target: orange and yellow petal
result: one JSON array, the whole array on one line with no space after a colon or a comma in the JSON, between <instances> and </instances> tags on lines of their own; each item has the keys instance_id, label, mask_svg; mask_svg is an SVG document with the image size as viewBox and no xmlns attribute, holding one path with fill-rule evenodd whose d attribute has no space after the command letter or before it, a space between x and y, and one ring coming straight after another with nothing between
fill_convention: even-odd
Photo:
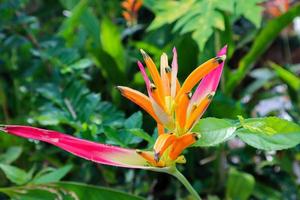
<instances>
[{"instance_id":1,"label":"orange and yellow petal","mask_svg":"<svg viewBox=\"0 0 300 200\"><path fill-rule=\"evenodd\" d=\"M118 88L122 95L133 102L138 105L154 118L157 122L161 123L159 119L155 113L153 109L152 104L150 101L149 97L148 97L142 93L136 90L132 89L128 87L123 86L119 86L116 88Z\"/></svg>"},{"instance_id":2,"label":"orange and yellow petal","mask_svg":"<svg viewBox=\"0 0 300 200\"><path fill-rule=\"evenodd\" d=\"M193 133L189 133L177 138L177 139L172 146L171 150L169 154L170 159L175 160L178 158L178 157L183 151L185 149L196 142L198 139L197 134Z\"/></svg>"}]
</instances>

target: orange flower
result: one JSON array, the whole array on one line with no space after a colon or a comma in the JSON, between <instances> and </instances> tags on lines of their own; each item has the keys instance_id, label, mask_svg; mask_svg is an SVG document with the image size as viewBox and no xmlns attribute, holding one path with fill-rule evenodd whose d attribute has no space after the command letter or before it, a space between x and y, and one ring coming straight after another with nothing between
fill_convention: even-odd
<instances>
[{"instance_id":1,"label":"orange flower","mask_svg":"<svg viewBox=\"0 0 300 200\"><path fill-rule=\"evenodd\" d=\"M121 4L124 9L124 12L123 10L122 14L124 18L127 22L128 26L132 26L136 24L137 23L138 11L141 8L142 4L142 0L124 0Z\"/></svg>"},{"instance_id":2,"label":"orange flower","mask_svg":"<svg viewBox=\"0 0 300 200\"><path fill-rule=\"evenodd\" d=\"M173 60L170 68L167 56L164 52L161 57L160 68L160 73L152 60L142 49L141 51L146 65L151 76L150 80L142 63L138 61L138 65L146 84L148 97L140 92L124 86L117 86L122 95L138 105L151 115L157 121L159 135L153 148L154 154L139 153L143 158L147 160L150 165L155 166L169 166L177 162L181 163L185 161L184 157L180 155L182 151L197 141L198 136L190 131L203 114L211 101L219 82L226 56L226 45L218 54L218 56L207 61L195 69L186 79L181 86L177 78L178 67L177 60L177 53L175 47L173 50ZM196 89L192 95L192 89L203 79Z\"/></svg>"},{"instance_id":3,"label":"orange flower","mask_svg":"<svg viewBox=\"0 0 300 200\"><path fill-rule=\"evenodd\" d=\"M289 7L289 0L270 0L264 3L265 11L265 12L274 17L277 17L281 15L287 11L288 11Z\"/></svg>"}]
</instances>

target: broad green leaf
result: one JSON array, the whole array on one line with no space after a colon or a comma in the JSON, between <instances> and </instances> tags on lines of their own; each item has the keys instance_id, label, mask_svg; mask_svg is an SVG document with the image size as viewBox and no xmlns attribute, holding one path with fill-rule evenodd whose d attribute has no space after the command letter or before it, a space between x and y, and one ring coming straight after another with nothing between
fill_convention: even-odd
<instances>
[{"instance_id":1,"label":"broad green leaf","mask_svg":"<svg viewBox=\"0 0 300 200\"><path fill-rule=\"evenodd\" d=\"M299 4L291 8L284 14L274 19L269 21L265 27L260 31L251 47L250 51L243 57L239 63L239 66L236 72L232 75L230 77L226 84L226 89L228 93L231 93L234 89L242 80L253 67L256 62L260 57L269 47L280 32L292 22L295 17L300 16L300 4Z\"/></svg>"},{"instance_id":2,"label":"broad green leaf","mask_svg":"<svg viewBox=\"0 0 300 200\"><path fill-rule=\"evenodd\" d=\"M226 185L226 199L229 200L247 200L253 192L255 184L255 180L253 176L250 174L242 172L240 172L233 168L230 168L229 172L229 176Z\"/></svg>"},{"instance_id":3,"label":"broad green leaf","mask_svg":"<svg viewBox=\"0 0 300 200\"><path fill-rule=\"evenodd\" d=\"M125 71L125 55L124 48L122 44L120 31L116 25L112 23L109 19L105 18L101 21L100 32L101 30L100 37L101 43L103 50L113 58L116 62L120 71L124 73ZM109 67L111 66L106 66Z\"/></svg>"},{"instance_id":4,"label":"broad green leaf","mask_svg":"<svg viewBox=\"0 0 300 200\"><path fill-rule=\"evenodd\" d=\"M55 170L45 174L38 177L36 177L30 182L36 184L47 183L60 181L72 168L72 165L67 165L61 168Z\"/></svg>"},{"instance_id":5,"label":"broad green leaf","mask_svg":"<svg viewBox=\"0 0 300 200\"><path fill-rule=\"evenodd\" d=\"M137 129L142 127L142 112L139 111L133 114L128 118L126 119L124 124L125 128L130 129L137 128Z\"/></svg>"},{"instance_id":6,"label":"broad green leaf","mask_svg":"<svg viewBox=\"0 0 300 200\"><path fill-rule=\"evenodd\" d=\"M237 127L236 126L232 120L221 119L213 118L203 118L198 122L192 130L192 132L196 132L199 136L199 140L193 145L196 146L214 146L219 144L229 139L234 136L234 133Z\"/></svg>"},{"instance_id":7,"label":"broad green leaf","mask_svg":"<svg viewBox=\"0 0 300 200\"><path fill-rule=\"evenodd\" d=\"M292 88L296 91L300 91L300 80L299 76L298 76L278 65L274 63L270 63L270 65L275 71L278 76L286 83Z\"/></svg>"},{"instance_id":8,"label":"broad green leaf","mask_svg":"<svg viewBox=\"0 0 300 200\"><path fill-rule=\"evenodd\" d=\"M293 147L300 143L300 127L298 124L288 121L275 117L268 117L264 118L241 119L241 124L242 128L241 128L236 131L236 135L241 138L244 142L256 148L266 150L279 150Z\"/></svg>"},{"instance_id":9,"label":"broad green leaf","mask_svg":"<svg viewBox=\"0 0 300 200\"><path fill-rule=\"evenodd\" d=\"M0 155L0 163L5 164L11 164L13 162L17 159L18 159L22 152L22 147L18 146L11 146L13 147L9 147L6 152Z\"/></svg>"},{"instance_id":10,"label":"broad green leaf","mask_svg":"<svg viewBox=\"0 0 300 200\"><path fill-rule=\"evenodd\" d=\"M0 168L4 173L8 179L14 183L18 184L19 185L25 184L27 182L31 179L31 174L26 172L23 170L19 168L9 165L4 164L0 164Z\"/></svg>"},{"instance_id":11,"label":"broad green leaf","mask_svg":"<svg viewBox=\"0 0 300 200\"><path fill-rule=\"evenodd\" d=\"M153 30L162 26L166 24L170 24L172 23L189 11L195 2L195 0L179 1L165 1L159 0L161 1L147 1L145 2L147 7L152 10L156 13L156 17L149 27L148 30ZM173 11L177 10L176 11L176 12Z\"/></svg>"},{"instance_id":12,"label":"broad green leaf","mask_svg":"<svg viewBox=\"0 0 300 200\"><path fill-rule=\"evenodd\" d=\"M241 2L242 1L237 0L236 2L235 13L238 16L243 16L251 22L257 27L260 27L262 16L263 7L258 5L265 0L249 0Z\"/></svg>"},{"instance_id":13,"label":"broad green leaf","mask_svg":"<svg viewBox=\"0 0 300 200\"><path fill-rule=\"evenodd\" d=\"M143 200L140 197L129 194L115 190L110 188L100 187L89 185L73 182L57 182L59 183L39 184L35 184L28 186L16 187L4 188L0 188L0 192L1 192L7 195L11 198L17 200L38 200L42 198L44 200L51 200L55 199L66 200L110 200Z\"/></svg>"},{"instance_id":14,"label":"broad green leaf","mask_svg":"<svg viewBox=\"0 0 300 200\"><path fill-rule=\"evenodd\" d=\"M225 30L225 25L222 11L234 16L238 19L239 17L243 16L258 27L260 25L262 8L257 4L263 0L250 0L246 2L235 0L210 0L208 1L204 0L172 1L170 0L156 1L149 0L145 3L148 8L154 12L156 16L148 29L149 30L153 30L165 25L175 23L173 31L178 31L182 35L189 32L192 32L192 37L196 42L200 50L203 50L206 43L213 33L214 29Z\"/></svg>"}]
</instances>

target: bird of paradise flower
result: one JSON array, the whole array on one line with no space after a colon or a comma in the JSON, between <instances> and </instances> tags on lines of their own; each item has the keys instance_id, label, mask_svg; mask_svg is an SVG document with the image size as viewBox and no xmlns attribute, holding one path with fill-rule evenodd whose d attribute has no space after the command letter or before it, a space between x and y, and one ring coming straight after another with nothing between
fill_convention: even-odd
<instances>
[{"instance_id":1,"label":"bird of paradise flower","mask_svg":"<svg viewBox=\"0 0 300 200\"><path fill-rule=\"evenodd\" d=\"M142 63L138 62L139 68L144 78L147 90L148 96L140 92L127 87L121 86L117 87L123 96L137 104L154 118L157 123L159 135L155 143L152 151L147 151L123 148L102 144L81 139L51 130L47 130L28 126L12 125L5 125L1 126L1 130L7 133L22 137L41 141L49 143L67 151L77 156L97 163L114 166L130 168L136 168L168 173L179 179L195 199L200 199L199 195L192 187L185 177L176 169L176 163L185 163L186 161L182 154L183 150L189 147L199 139L201 139L199 133L193 133L192 128L202 116L212 99L219 83L223 68L226 55L227 47L225 46L218 52L217 57L210 59L195 69L181 85L177 79L178 66L176 48L173 49L173 59L170 68L167 56L164 52L161 57L160 74L152 59L142 50L141 51L146 65L151 75L151 80L150 80ZM198 83L198 85L192 94L192 90Z\"/></svg>"}]
</instances>

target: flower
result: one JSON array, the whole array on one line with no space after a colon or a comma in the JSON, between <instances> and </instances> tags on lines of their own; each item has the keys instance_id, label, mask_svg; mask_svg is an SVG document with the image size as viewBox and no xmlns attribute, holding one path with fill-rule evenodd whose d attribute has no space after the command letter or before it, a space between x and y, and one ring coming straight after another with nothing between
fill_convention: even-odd
<instances>
[{"instance_id":1,"label":"flower","mask_svg":"<svg viewBox=\"0 0 300 200\"><path fill-rule=\"evenodd\" d=\"M117 147L84 140L51 130L47 130L28 126L10 125L4 125L0 126L0 130L7 133L22 137L41 141L49 143L67 151L77 156L97 163L121 167L147 169L155 171L163 171L163 168L173 166L177 163L185 163L184 157L180 155L184 149L191 145L196 141L198 136L190 131L197 121L202 115L210 102L214 94L219 82L223 67L227 48L225 46L218 54L218 56L209 60L195 69L188 77L181 86L176 77L178 69L176 48L173 51L173 56L172 69L168 65L167 54L163 54L161 58L161 73L159 74L151 58L142 50L142 54L151 75L153 83L150 81L142 64L138 62L139 67L145 80L148 93L148 96L130 88L122 86L118 87L123 96L133 101L150 114L158 122L159 135L154 146L154 151L144 151ZM191 90L203 77L203 79L192 95Z\"/></svg>"},{"instance_id":2,"label":"flower","mask_svg":"<svg viewBox=\"0 0 300 200\"><path fill-rule=\"evenodd\" d=\"M161 57L160 68L160 74L158 71L152 59L142 50L141 51L145 62L151 76L152 82L149 78L143 65L139 60L137 63L142 74L146 85L148 96L141 93L128 87L120 86L117 87L120 91L122 95L137 104L152 116L157 121L159 136L156 141L153 149L154 151L152 155L141 151L138 152L150 165L155 167L170 166L179 163L185 163L184 157L180 155L182 151L197 141L199 135L191 132L193 127L202 116L212 99L218 86L226 56L227 47L225 46L216 57L209 60L198 67L190 74L181 86L177 78L178 67L177 60L177 52L175 48L173 50L173 60L170 68L168 64L168 60L167 56L164 52ZM203 79L192 94L192 90L203 77Z\"/></svg>"},{"instance_id":3,"label":"flower","mask_svg":"<svg viewBox=\"0 0 300 200\"><path fill-rule=\"evenodd\" d=\"M288 11L289 7L289 0L270 0L263 3L263 4L265 8L265 12L269 15L275 17L277 17L283 14L287 11Z\"/></svg>"},{"instance_id":4,"label":"flower","mask_svg":"<svg viewBox=\"0 0 300 200\"><path fill-rule=\"evenodd\" d=\"M142 5L143 1L141 0L124 0L121 4L124 10L122 13L122 14L128 25L128 26L132 26L136 24L137 22L138 12Z\"/></svg>"}]
</instances>

